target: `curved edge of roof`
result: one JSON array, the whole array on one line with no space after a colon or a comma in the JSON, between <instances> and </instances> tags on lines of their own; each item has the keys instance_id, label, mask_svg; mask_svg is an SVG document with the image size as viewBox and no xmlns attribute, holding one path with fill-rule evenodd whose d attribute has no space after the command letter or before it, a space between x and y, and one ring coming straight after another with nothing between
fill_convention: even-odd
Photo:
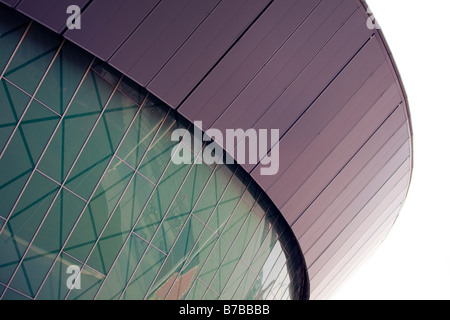
<instances>
[{"instance_id":1,"label":"curved edge of roof","mask_svg":"<svg viewBox=\"0 0 450 320\"><path fill-rule=\"evenodd\" d=\"M396 82L403 99L406 108L404 108L408 122L408 127L410 139L410 148L411 152L410 161L410 173L409 182L405 198L405 202L408 197L409 192L411 185L413 175L414 167L414 142L413 129L410 109L409 102L405 87L399 70L394 58L394 56L389 46L386 38L382 30L383 29L375 29L374 31L380 44L385 48L386 57L390 63L392 70L396 77ZM368 12L369 6L365 0L355 0L359 6L364 15L369 19L370 17ZM395 220L393 225L395 225L399 215ZM400 206L403 207L404 203ZM376 17L376 11L374 14Z\"/></svg>"}]
</instances>

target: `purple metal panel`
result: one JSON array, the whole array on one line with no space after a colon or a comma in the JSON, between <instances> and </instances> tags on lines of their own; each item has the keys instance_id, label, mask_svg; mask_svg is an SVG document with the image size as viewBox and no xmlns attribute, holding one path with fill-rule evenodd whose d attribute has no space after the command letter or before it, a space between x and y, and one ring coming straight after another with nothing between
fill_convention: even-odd
<instances>
[{"instance_id":1,"label":"purple metal panel","mask_svg":"<svg viewBox=\"0 0 450 320\"><path fill-rule=\"evenodd\" d=\"M361 238L367 233L373 233L372 227L376 225L377 220L387 217L396 208L403 203L406 194L406 190L408 183L408 178L406 175L397 183L399 183L387 196L382 199L379 199L376 208L377 212L365 212L364 215L358 215L347 228L343 229L341 234L329 246L326 250L319 252L320 256L314 257L310 255L305 259L310 262L308 267L310 279L321 276L329 264L336 265L339 259L345 251L349 251L358 241Z\"/></svg>"},{"instance_id":2,"label":"purple metal panel","mask_svg":"<svg viewBox=\"0 0 450 320\"><path fill-rule=\"evenodd\" d=\"M64 33L65 37L105 61L107 61L111 56L133 32L135 29L154 8L158 4L160 0L130 0L126 1L120 0L94 0L83 13L82 18L82 28L79 30L69 30Z\"/></svg>"},{"instance_id":3,"label":"purple metal panel","mask_svg":"<svg viewBox=\"0 0 450 320\"><path fill-rule=\"evenodd\" d=\"M401 101L386 63L383 64L369 80L344 107L319 135L292 164L288 170L278 176L274 183L267 190L273 190L274 195L278 200L280 205L285 204L288 200L306 181L315 170L329 155L349 133L367 113L371 108L382 107L385 111L382 113L387 117L388 113ZM380 124L385 119L378 119L378 122L373 124ZM352 149L356 151L360 147L357 145ZM299 172L294 176L288 172Z\"/></svg>"},{"instance_id":4,"label":"purple metal panel","mask_svg":"<svg viewBox=\"0 0 450 320\"><path fill-rule=\"evenodd\" d=\"M400 187L402 191L406 188L407 184L395 187L399 180L407 175L409 170L408 165L403 162L402 166L398 167L398 159L409 160L409 151L407 146L404 146L394 158L371 180L359 194L355 192L357 195L350 203L346 203L343 211L335 213L327 219L321 219L306 233L299 240L302 245L302 249L309 266L313 265L321 254L325 251L331 250L330 245L338 245L337 237L346 233L349 223L359 223L360 219L368 214L375 216L383 211L364 210L376 199L377 203L381 203L384 198L389 199L389 192L394 193ZM394 168L399 168L398 170L393 172ZM313 232L317 229L317 233Z\"/></svg>"},{"instance_id":5,"label":"purple metal panel","mask_svg":"<svg viewBox=\"0 0 450 320\"><path fill-rule=\"evenodd\" d=\"M0 0L0 2L1 2L11 7L15 7L21 0Z\"/></svg>"},{"instance_id":6,"label":"purple metal panel","mask_svg":"<svg viewBox=\"0 0 450 320\"><path fill-rule=\"evenodd\" d=\"M109 61L112 65L133 79L140 84L144 86L153 78L170 58L203 21L217 4L220 0L188 0L184 1L172 0L166 0L161 2L124 43L120 49L115 53Z\"/></svg>"},{"instance_id":7,"label":"purple metal panel","mask_svg":"<svg viewBox=\"0 0 450 320\"><path fill-rule=\"evenodd\" d=\"M82 9L90 0L38 0L40 1L32 0L23 0L17 5L16 9L21 12L44 25L55 32L60 33L66 28L67 20L69 16L66 11L70 5L77 5Z\"/></svg>"},{"instance_id":8,"label":"purple metal panel","mask_svg":"<svg viewBox=\"0 0 450 320\"><path fill-rule=\"evenodd\" d=\"M296 194L286 205L281 208L282 212L297 212L287 221L292 224L295 232L298 236L302 235L316 220L319 216L317 212L324 212L327 208L339 195L342 191L344 187L352 181L377 153L382 152L388 152L392 147L391 155L397 150L406 139L402 130L399 130L403 121L401 113L398 109L373 135L366 143L361 143L361 149L354 157L350 158L342 157L342 153L347 150L346 144L349 143L353 144L352 140L357 137L349 137L342 146L325 161L321 165L304 185L298 190ZM356 130L352 132L356 136L360 130ZM317 201L319 195L321 201Z\"/></svg>"},{"instance_id":9,"label":"purple metal panel","mask_svg":"<svg viewBox=\"0 0 450 320\"><path fill-rule=\"evenodd\" d=\"M147 86L147 89L173 107L177 107L189 93L201 80L220 58L242 34L260 13L269 2L269 0L227 0L220 3L211 13L194 33L174 55L154 78L150 82Z\"/></svg>"},{"instance_id":10,"label":"purple metal panel","mask_svg":"<svg viewBox=\"0 0 450 320\"><path fill-rule=\"evenodd\" d=\"M213 124L213 128L241 128L245 130L252 127L268 108L276 102L280 96L294 87L298 93L298 89L294 84L296 79L313 67L317 73L317 64L321 65L329 61L329 56L322 60L337 41L342 46L352 37L361 21L359 11L353 13L351 19L352 10L356 8L355 3L335 1L334 6L323 2L316 8L266 64L250 82L237 96L220 117ZM348 61L348 57L352 55L369 36L363 35L355 46L353 52L350 45L345 48L352 53L346 53L344 59L332 59L332 66L328 69L330 73L337 72ZM359 28L360 34L367 34L363 28ZM292 120L282 117L278 117L286 122Z\"/></svg>"},{"instance_id":11,"label":"purple metal panel","mask_svg":"<svg viewBox=\"0 0 450 320\"><path fill-rule=\"evenodd\" d=\"M317 99L312 105L290 129L282 138L280 142L280 165L279 174L283 174L295 160L320 133L333 118L380 66L383 61L383 56L378 44L376 41L369 41L364 47L332 83ZM265 176L260 175L259 165L257 166L252 175L257 182L265 189L269 187L276 179L276 177L267 175ZM260 122L261 128L274 128L270 120L266 118L266 122ZM289 114L283 114L283 116L292 116ZM249 169L247 165L243 167Z\"/></svg>"},{"instance_id":12,"label":"purple metal panel","mask_svg":"<svg viewBox=\"0 0 450 320\"><path fill-rule=\"evenodd\" d=\"M283 44L290 35L305 19L320 1L316 0L306 0L302 1L290 0L275 1L269 7L231 50L227 54L181 106L178 111L190 120L202 120L204 128L208 128L252 78L260 71L271 57Z\"/></svg>"},{"instance_id":13,"label":"purple metal panel","mask_svg":"<svg viewBox=\"0 0 450 320\"><path fill-rule=\"evenodd\" d=\"M322 292L339 280L341 275L346 273L347 269L355 266L365 254L378 245L386 236L395 220L400 208L396 208L394 212L385 215L388 217L385 221L381 220L386 216L381 217L374 229L377 228L372 234L369 232L365 233L351 249L340 257L341 258L337 264L333 266L327 264L327 268L323 269L323 274L314 278L311 282L311 299L318 299L319 295L323 295ZM383 224L379 225L380 220Z\"/></svg>"}]
</instances>

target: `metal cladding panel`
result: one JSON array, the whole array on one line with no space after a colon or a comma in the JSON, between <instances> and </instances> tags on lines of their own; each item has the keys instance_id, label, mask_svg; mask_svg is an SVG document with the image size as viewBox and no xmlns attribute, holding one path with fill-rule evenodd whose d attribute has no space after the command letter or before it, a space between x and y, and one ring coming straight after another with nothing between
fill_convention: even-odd
<instances>
[{"instance_id":1,"label":"metal cladding panel","mask_svg":"<svg viewBox=\"0 0 450 320\"><path fill-rule=\"evenodd\" d=\"M178 107L181 103L216 63L239 38L252 23L262 11L270 2L269 0L228 0L226 1L221 1L217 6L193 34L181 46L171 58L151 80L146 88L171 106Z\"/></svg>"},{"instance_id":2,"label":"metal cladding panel","mask_svg":"<svg viewBox=\"0 0 450 320\"><path fill-rule=\"evenodd\" d=\"M361 170L361 174L351 181L333 202L327 208L321 216L304 232L299 240L301 241L303 250L307 251L319 241L323 237L337 226L340 219L353 218L359 214L360 206L365 205L369 200L379 189L383 187L385 182L389 180L393 170L395 170L399 167L399 163L409 158L408 147L405 143L401 148L396 150L393 156L391 151L386 156L379 152L373 161L381 161L380 165L371 162L368 167ZM311 259L310 261L311 265L315 259Z\"/></svg>"},{"instance_id":3,"label":"metal cladding panel","mask_svg":"<svg viewBox=\"0 0 450 320\"><path fill-rule=\"evenodd\" d=\"M361 148L359 152L351 158L348 162L341 166L332 166L332 164L337 162L339 158L329 157L329 163L324 163L321 167L317 177L313 177L310 181L317 181L317 186L311 183L305 185L305 189L301 190L305 198L294 199L289 204L288 210L297 200L300 214L292 224L295 233L302 236L310 228L323 216L327 217L328 213L333 207L329 208L335 200L338 206L344 200L339 198L341 194L354 179L359 178L361 174L374 174L382 168L382 163L371 162L373 159L379 159L379 157L387 157L386 161L393 155L406 139L407 133L402 131L401 124L401 119L394 113ZM282 212L286 209L282 207ZM377 154L381 154L377 158Z\"/></svg>"},{"instance_id":4,"label":"metal cladding panel","mask_svg":"<svg viewBox=\"0 0 450 320\"><path fill-rule=\"evenodd\" d=\"M392 225L407 194L412 168L412 134L406 95L391 54L380 31L367 28L367 5L361 0L185 0L80 0L76 1L56 0L0 0L59 33L119 70L171 106L192 122L203 121L203 129L280 129L280 168L275 176L261 176L262 164L241 164L267 193L291 227L306 255L311 277L311 298L326 298L347 276L384 238ZM79 4L83 9L81 30L66 30L66 9L69 4Z\"/></svg>"},{"instance_id":5,"label":"metal cladding panel","mask_svg":"<svg viewBox=\"0 0 450 320\"><path fill-rule=\"evenodd\" d=\"M368 114L373 109L385 108L385 117L380 118L376 124L381 124L392 109L392 104L386 111L386 102L393 104L398 103L401 101L386 64L383 64L369 80L352 98L323 130L321 134L314 139L300 156L292 163L287 171L277 177L277 179L268 189L280 190L280 186L284 186L289 191L280 193L277 197L281 206L285 204L307 180L315 170L340 144L352 131ZM300 173L295 178L288 174L290 170L295 170ZM354 146L358 149L358 144Z\"/></svg>"},{"instance_id":6,"label":"metal cladding panel","mask_svg":"<svg viewBox=\"0 0 450 320\"><path fill-rule=\"evenodd\" d=\"M144 86L151 80L175 53L179 48L201 24L219 2L219 0L188 0L184 1L172 0L166 0L161 2L130 36L108 62L112 65L133 79Z\"/></svg>"},{"instance_id":7,"label":"metal cladding panel","mask_svg":"<svg viewBox=\"0 0 450 320\"><path fill-rule=\"evenodd\" d=\"M377 220L378 224L372 225L372 229L376 230L373 232L365 232L350 249L346 252L341 253L341 259L334 265L329 264L327 269L323 269L323 273L318 275L311 280L311 287L315 289L311 289L311 299L323 299L328 297L330 293L327 289L332 286L335 282L339 281L341 276L346 275L346 271L350 268L356 267L360 263L360 258L370 252L373 248L378 246L385 237L392 226L399 212L399 208L396 208L393 212L385 215L376 215L379 219Z\"/></svg>"},{"instance_id":8,"label":"metal cladding panel","mask_svg":"<svg viewBox=\"0 0 450 320\"><path fill-rule=\"evenodd\" d=\"M312 279L319 273L325 264L330 264L332 256L340 256L337 252L349 250L344 247L350 247L373 225L378 217L372 214L374 209L380 212L390 213L391 206L397 207L403 202L405 195L405 189L408 183L406 173L404 168L400 168L398 172L374 196L361 210L357 216L343 226L336 224L332 228L339 228L338 234L332 236L335 238L331 245L324 250L321 247L322 237L312 248L304 250L306 259L313 262L309 268L309 274ZM399 180L402 173L403 175Z\"/></svg>"},{"instance_id":9,"label":"metal cladding panel","mask_svg":"<svg viewBox=\"0 0 450 320\"><path fill-rule=\"evenodd\" d=\"M319 3L319 0L307 0L303 1L288 0L284 1L274 1L220 62L197 87L181 106L178 111L189 119L202 120L204 128L209 128L217 118L228 106L251 80L266 64L296 29L300 26Z\"/></svg>"},{"instance_id":10,"label":"metal cladding panel","mask_svg":"<svg viewBox=\"0 0 450 320\"><path fill-rule=\"evenodd\" d=\"M55 32L62 33L66 27L68 18L67 9L70 5L77 5L81 9L90 1L88 0L23 0L17 5L16 9L22 13L41 23Z\"/></svg>"},{"instance_id":11,"label":"metal cladding panel","mask_svg":"<svg viewBox=\"0 0 450 320\"><path fill-rule=\"evenodd\" d=\"M321 263L316 260L321 256L333 250L330 245L338 244L338 236L346 233L348 226L351 222L359 223L360 219L366 213L363 209L374 200L372 198L381 193L388 191L384 196L386 198L390 192L394 192L389 185L391 180L397 181L399 175L403 176L407 173L400 169L391 177L386 178L386 175L392 173L388 171L394 166L385 167L385 171L377 175L373 181L369 184L345 207L343 211L334 215L327 221L321 225L313 236L309 232L310 239L305 233L304 237L309 242L302 246L305 254L305 258L308 263L309 268L313 273L312 266ZM404 190L405 185L402 185L400 189ZM368 214L373 213L369 211ZM384 185L380 186L383 182Z\"/></svg>"},{"instance_id":12,"label":"metal cladding panel","mask_svg":"<svg viewBox=\"0 0 450 320\"><path fill-rule=\"evenodd\" d=\"M69 30L65 33L65 37L76 44L94 54L103 60L107 61L129 36L152 11L160 1L158 0L131 0L127 1L119 0L94 0L86 9L83 13L82 28L79 30Z\"/></svg>"},{"instance_id":13,"label":"metal cladding panel","mask_svg":"<svg viewBox=\"0 0 450 320\"><path fill-rule=\"evenodd\" d=\"M348 16L350 12L341 12L339 6L329 17L327 7L323 5L316 8L306 21L316 22L317 29L309 27L309 24L302 24L266 65L239 94L213 125L216 128L228 127L248 129L261 127L261 123L268 117L274 121L284 119L278 115L286 113L290 106L295 109L298 117L305 106L312 102L328 83L346 64L349 56L357 52L370 35L366 28L361 28L361 14L358 10ZM290 123L285 123L283 127L288 127ZM295 103L295 99L304 99ZM273 128L281 127L275 124ZM291 122L297 118L293 117Z\"/></svg>"}]
</instances>

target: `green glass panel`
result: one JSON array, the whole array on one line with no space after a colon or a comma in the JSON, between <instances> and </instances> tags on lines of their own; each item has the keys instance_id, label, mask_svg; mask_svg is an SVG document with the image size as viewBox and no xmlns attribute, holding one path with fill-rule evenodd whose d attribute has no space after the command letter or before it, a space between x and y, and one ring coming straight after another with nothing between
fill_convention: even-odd
<instances>
[{"instance_id":1,"label":"green glass panel","mask_svg":"<svg viewBox=\"0 0 450 320\"><path fill-rule=\"evenodd\" d=\"M64 300L69 291L68 285L69 280L77 273L70 272L69 266L75 266L81 269L82 264L69 256L63 253L58 258L54 264L51 270L37 295L36 299L41 300ZM81 274L80 283L82 289L83 287L83 278Z\"/></svg>"},{"instance_id":2,"label":"green glass panel","mask_svg":"<svg viewBox=\"0 0 450 320\"><path fill-rule=\"evenodd\" d=\"M230 166L224 165L218 165L211 179L208 183L203 194L201 195L200 199L193 212L201 221L207 222L220 198L225 190L226 187L230 181L236 168Z\"/></svg>"},{"instance_id":3,"label":"green glass panel","mask_svg":"<svg viewBox=\"0 0 450 320\"><path fill-rule=\"evenodd\" d=\"M25 190L13 213L7 223L10 236L27 245L33 236L45 215L55 196L58 186L47 178L36 172L31 179L28 186Z\"/></svg>"},{"instance_id":4,"label":"green glass panel","mask_svg":"<svg viewBox=\"0 0 450 320\"><path fill-rule=\"evenodd\" d=\"M218 295L214 292L212 290L208 289L205 294L203 298L203 300L217 300L219 299Z\"/></svg>"},{"instance_id":5,"label":"green glass panel","mask_svg":"<svg viewBox=\"0 0 450 320\"><path fill-rule=\"evenodd\" d=\"M0 150L3 150L9 138L20 118L28 103L30 98L24 93L3 79L2 79L0 83L0 108L1 112L0 123Z\"/></svg>"},{"instance_id":6,"label":"green glass panel","mask_svg":"<svg viewBox=\"0 0 450 320\"><path fill-rule=\"evenodd\" d=\"M2 48L0 51L0 73L3 71L7 63L24 33L29 22L23 17L19 14L15 12L8 10L0 10L0 48Z\"/></svg>"},{"instance_id":7,"label":"green glass panel","mask_svg":"<svg viewBox=\"0 0 450 320\"><path fill-rule=\"evenodd\" d=\"M199 242L199 238L205 226L200 221L193 217L190 217L180 234L169 255L156 281L156 285L164 286L164 289L159 290L157 294L159 298L163 299L165 297L160 294L168 294L168 299L179 299L184 295L185 295L193 280L197 270L197 266L193 264L186 264L186 260L196 245L200 246L204 244ZM168 291L172 285L173 282L173 287L170 292ZM206 241L203 237L202 241Z\"/></svg>"},{"instance_id":8,"label":"green glass panel","mask_svg":"<svg viewBox=\"0 0 450 320\"><path fill-rule=\"evenodd\" d=\"M203 228L203 232L199 238L198 242L194 245L194 247L191 251L190 255L184 263L182 270L195 270L195 275L191 278L196 279L203 270L203 268L210 254L219 240L219 238L207 228ZM187 291L187 298L192 295Z\"/></svg>"},{"instance_id":9,"label":"green glass panel","mask_svg":"<svg viewBox=\"0 0 450 320\"><path fill-rule=\"evenodd\" d=\"M236 291L238 286L245 277L248 271L248 266L244 263L241 260L236 266L231 275L224 290L223 291L220 296L220 299L225 300L231 300Z\"/></svg>"},{"instance_id":10,"label":"green glass panel","mask_svg":"<svg viewBox=\"0 0 450 320\"><path fill-rule=\"evenodd\" d=\"M246 203L247 199L243 198L239 206L230 222L230 226L224 232L223 237L230 239L228 232L239 232L232 241L232 247L228 250L227 255L216 277L210 286L218 293L222 293L223 289L231 275L236 272L237 265L248 243L249 239L254 232L259 222L258 217L253 214L248 214L250 209ZM233 218L238 218L238 215L242 215L241 219L236 221L243 221L243 225L239 223L233 224ZM239 210L243 206L243 212ZM237 229L239 231L233 231Z\"/></svg>"},{"instance_id":11,"label":"green glass panel","mask_svg":"<svg viewBox=\"0 0 450 320\"><path fill-rule=\"evenodd\" d=\"M8 283L18 264L27 246L26 242L16 238L12 236L12 231L10 226L6 224L2 233L0 233L0 282L4 283Z\"/></svg>"},{"instance_id":12,"label":"green glass panel","mask_svg":"<svg viewBox=\"0 0 450 320\"><path fill-rule=\"evenodd\" d=\"M221 234L226 223L228 219L238 203L246 188L250 181L245 175L242 169L239 168L236 173L231 182L230 186L228 187L219 204L212 214L207 225L210 229L214 230L217 234Z\"/></svg>"},{"instance_id":13,"label":"green glass panel","mask_svg":"<svg viewBox=\"0 0 450 320\"><path fill-rule=\"evenodd\" d=\"M145 296L147 292L154 280L157 273L160 268L166 257L166 256L156 249L150 246L148 250L137 268L135 273L131 279L127 288L122 298L123 299L142 300Z\"/></svg>"},{"instance_id":14,"label":"green glass panel","mask_svg":"<svg viewBox=\"0 0 450 320\"><path fill-rule=\"evenodd\" d=\"M49 66L61 42L59 36L53 32L34 22L28 31L22 43L16 53L4 75L8 79L29 93L33 94L45 72Z\"/></svg>"},{"instance_id":15,"label":"green glass panel","mask_svg":"<svg viewBox=\"0 0 450 320\"><path fill-rule=\"evenodd\" d=\"M34 165L38 160L59 120L59 117L37 102L33 102L26 113L21 124L18 128L0 161L0 188L4 201L1 201L1 215L5 217L8 215L21 191Z\"/></svg>"},{"instance_id":16,"label":"green glass panel","mask_svg":"<svg viewBox=\"0 0 450 320\"><path fill-rule=\"evenodd\" d=\"M65 249L67 253L82 261L86 259L98 238L126 187L133 173L131 169L119 160L115 158L112 162L107 171L81 218L70 237ZM92 257L91 264L95 268L103 266L103 253L102 249L106 250L105 255L108 255L108 248L102 246L97 248ZM116 241L115 246L121 246L120 238Z\"/></svg>"},{"instance_id":17,"label":"green glass panel","mask_svg":"<svg viewBox=\"0 0 450 320\"><path fill-rule=\"evenodd\" d=\"M186 297L187 300L201 300L203 297L207 289L206 285L201 281L200 280L196 280L192 286L191 290L188 293Z\"/></svg>"},{"instance_id":18,"label":"green glass panel","mask_svg":"<svg viewBox=\"0 0 450 320\"><path fill-rule=\"evenodd\" d=\"M105 276L94 270L87 265L81 272L79 276L80 278L80 289L75 288L71 290L69 295L67 299L70 300L92 300L95 296L105 278Z\"/></svg>"},{"instance_id":19,"label":"green glass panel","mask_svg":"<svg viewBox=\"0 0 450 320\"><path fill-rule=\"evenodd\" d=\"M83 77L92 59L91 55L80 49L75 45L69 42L66 42L55 60L39 89L36 95L36 99L42 102L52 109L56 112L62 115L66 109L70 100L73 96Z\"/></svg>"},{"instance_id":20,"label":"green glass panel","mask_svg":"<svg viewBox=\"0 0 450 320\"><path fill-rule=\"evenodd\" d=\"M209 166L202 164L197 164L192 167L180 191L176 197L173 203L154 238L152 243L163 251L168 252L192 210L200 194L204 188L213 170Z\"/></svg>"},{"instance_id":21,"label":"green glass panel","mask_svg":"<svg viewBox=\"0 0 450 320\"><path fill-rule=\"evenodd\" d=\"M4 285L0 284L0 297L2 295L6 287Z\"/></svg>"},{"instance_id":22,"label":"green glass panel","mask_svg":"<svg viewBox=\"0 0 450 320\"><path fill-rule=\"evenodd\" d=\"M38 168L57 181L62 183L76 159L92 129L113 89L113 87L95 73L91 71L83 83L61 124L51 142ZM95 164L88 164L95 167Z\"/></svg>"},{"instance_id":23,"label":"green glass panel","mask_svg":"<svg viewBox=\"0 0 450 320\"><path fill-rule=\"evenodd\" d=\"M156 133L160 127L168 111L164 108L157 107L150 99L141 110L132 125L127 135L118 150L117 155L134 168L136 168L144 155L150 144L153 140Z\"/></svg>"},{"instance_id":24,"label":"green glass panel","mask_svg":"<svg viewBox=\"0 0 450 320\"><path fill-rule=\"evenodd\" d=\"M68 178L67 187L87 200L93 191L97 183L103 174L109 162L120 142L127 128L130 124L137 110L137 106L120 93L116 92L107 107L102 117L93 132Z\"/></svg>"},{"instance_id":25,"label":"green glass panel","mask_svg":"<svg viewBox=\"0 0 450 320\"><path fill-rule=\"evenodd\" d=\"M31 300L31 298L29 297L27 297L11 289L8 289L3 296L2 300Z\"/></svg>"},{"instance_id":26,"label":"green glass panel","mask_svg":"<svg viewBox=\"0 0 450 320\"><path fill-rule=\"evenodd\" d=\"M70 231L84 206L84 202L66 190L62 189L57 198L28 251L17 274L15 276L12 282L12 286L32 297L36 294L39 287L44 279L55 259L58 253L62 248L65 241Z\"/></svg>"},{"instance_id":27,"label":"green glass panel","mask_svg":"<svg viewBox=\"0 0 450 320\"><path fill-rule=\"evenodd\" d=\"M52 135L60 119L60 117L56 115L41 104L35 101L33 101L29 107L20 125L19 131L28 151L28 155L33 163L34 165L41 156L44 149Z\"/></svg>"},{"instance_id":28,"label":"green glass panel","mask_svg":"<svg viewBox=\"0 0 450 320\"><path fill-rule=\"evenodd\" d=\"M125 245L113 267L111 269L97 297L97 299L103 300L108 299L118 299L124 290L126 285L130 279L148 244L144 241L132 233L128 241Z\"/></svg>"},{"instance_id":29,"label":"green glass panel","mask_svg":"<svg viewBox=\"0 0 450 320\"><path fill-rule=\"evenodd\" d=\"M111 219L107 225L103 233L88 262L88 264L92 266L96 269L106 274L109 270L114 260L118 254L124 242L128 236L135 222L152 191L154 187L154 185L139 175L135 175L117 207Z\"/></svg>"},{"instance_id":30,"label":"green glass panel","mask_svg":"<svg viewBox=\"0 0 450 320\"><path fill-rule=\"evenodd\" d=\"M171 162L168 167L163 178L153 194L137 225L135 232L147 240L150 241L166 213L170 205L181 185L191 165L177 165Z\"/></svg>"},{"instance_id":31,"label":"green glass panel","mask_svg":"<svg viewBox=\"0 0 450 320\"><path fill-rule=\"evenodd\" d=\"M143 160L139 170L142 174L154 182L158 181L167 165L171 159L171 155L173 148L179 144L179 141L172 141L171 137L173 130L180 129L184 129L188 127L186 123L177 117L171 112L163 123Z\"/></svg>"}]
</instances>

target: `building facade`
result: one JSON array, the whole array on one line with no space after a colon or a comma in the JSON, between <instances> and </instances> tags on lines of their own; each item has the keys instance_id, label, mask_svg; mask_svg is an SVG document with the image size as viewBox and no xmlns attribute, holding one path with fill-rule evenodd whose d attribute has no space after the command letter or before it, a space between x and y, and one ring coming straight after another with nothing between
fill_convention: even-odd
<instances>
[{"instance_id":1,"label":"building facade","mask_svg":"<svg viewBox=\"0 0 450 320\"><path fill-rule=\"evenodd\" d=\"M412 173L412 133L406 95L389 49L364 2L352 0L170 1L106 1L2 0L0 6L0 153L0 298L10 299L326 299L364 258L379 245L391 228L406 197ZM268 148L279 153L276 174L262 175L263 162L208 163L201 157L212 141L197 141L195 122L202 122L203 130L252 129L277 129L280 139ZM192 161L180 164L173 161L178 151ZM231 146L221 145L229 156L244 139ZM175 132L185 132L179 139L173 139Z\"/></svg>"}]
</instances>

